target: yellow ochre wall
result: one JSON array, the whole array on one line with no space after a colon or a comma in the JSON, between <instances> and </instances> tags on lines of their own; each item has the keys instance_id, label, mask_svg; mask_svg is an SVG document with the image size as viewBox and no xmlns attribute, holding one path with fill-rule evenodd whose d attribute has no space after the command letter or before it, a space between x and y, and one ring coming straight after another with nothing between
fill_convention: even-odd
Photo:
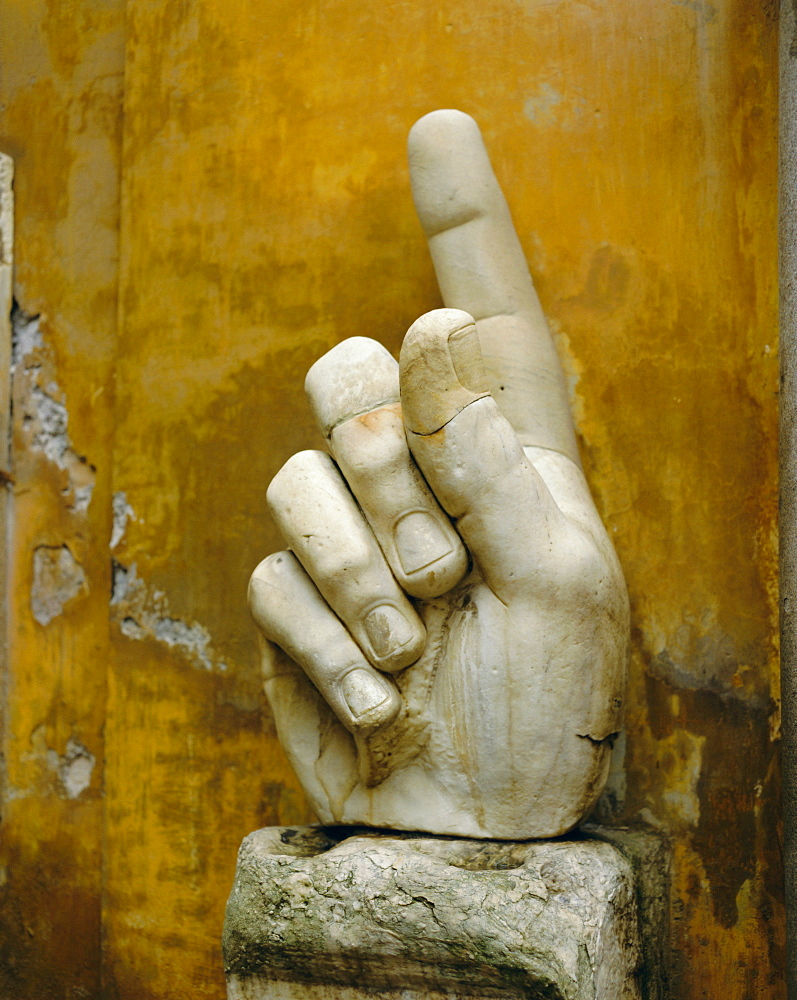
<instances>
[{"instance_id":1,"label":"yellow ochre wall","mask_svg":"<svg viewBox=\"0 0 797 1000\"><path fill-rule=\"evenodd\" d=\"M605 822L645 821L672 837L672 994L673 1000L783 998L783 922L779 824L776 527L776 5L766 0L416 0L228 1L0 0L0 148L16 162L17 363L15 369L8 659L2 716L2 818L0 822L0 997L18 1000L83 997L128 1000L223 997L219 936L238 843L252 828L310 818L300 790L282 755L261 691L244 586L256 561L280 544L265 512L265 485L293 450L320 445L302 397L302 374L320 353L351 334L376 336L395 351L408 324L440 301L409 193L403 144L412 121L434 107L460 107L480 121L569 375L584 464L626 571L634 614L627 734L600 812Z\"/></svg>"}]
</instances>

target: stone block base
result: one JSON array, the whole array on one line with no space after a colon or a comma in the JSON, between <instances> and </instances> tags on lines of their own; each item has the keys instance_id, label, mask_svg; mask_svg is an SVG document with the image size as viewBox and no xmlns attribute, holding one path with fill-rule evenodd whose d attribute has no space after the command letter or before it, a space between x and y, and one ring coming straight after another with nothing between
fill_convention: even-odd
<instances>
[{"instance_id":1,"label":"stone block base","mask_svg":"<svg viewBox=\"0 0 797 1000\"><path fill-rule=\"evenodd\" d=\"M660 845L647 835L629 834L630 852L602 839L596 827L574 839L517 843L491 842L339 828L304 827L299 829L269 828L255 832L243 841L225 922L224 948L229 1000L458 1000L468 998L527 1000L652 1000L661 995L658 972L644 961L638 906L662 908L663 894L649 884L664 860ZM648 914L644 922L651 928L662 915ZM611 832L615 843L623 833Z\"/></svg>"}]
</instances>

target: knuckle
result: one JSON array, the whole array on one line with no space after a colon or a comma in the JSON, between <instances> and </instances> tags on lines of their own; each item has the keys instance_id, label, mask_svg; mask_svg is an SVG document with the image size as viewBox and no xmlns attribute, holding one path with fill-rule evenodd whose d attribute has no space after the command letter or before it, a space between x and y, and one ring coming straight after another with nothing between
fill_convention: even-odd
<instances>
[{"instance_id":1,"label":"knuckle","mask_svg":"<svg viewBox=\"0 0 797 1000\"><path fill-rule=\"evenodd\" d=\"M322 589L326 589L345 585L363 578L373 570L375 559L374 549L363 539L353 539L344 547L331 545L318 547L308 555L312 564L311 575Z\"/></svg>"},{"instance_id":2,"label":"knuckle","mask_svg":"<svg viewBox=\"0 0 797 1000\"><path fill-rule=\"evenodd\" d=\"M558 574L563 592L568 593L581 604L592 607L599 606L605 601L607 589L612 583L612 575L601 552L588 538L578 536L570 539L565 551L561 552L557 564Z\"/></svg>"},{"instance_id":3,"label":"knuckle","mask_svg":"<svg viewBox=\"0 0 797 1000\"><path fill-rule=\"evenodd\" d=\"M346 458L347 473L349 471L359 480L369 480L405 475L410 465L409 451L403 441L391 435L384 437L367 449L362 449Z\"/></svg>"},{"instance_id":4,"label":"knuckle","mask_svg":"<svg viewBox=\"0 0 797 1000\"><path fill-rule=\"evenodd\" d=\"M331 442L335 454L348 476L352 474L363 478L390 472L409 463L409 453L399 407L397 403L391 407L385 407L362 414L337 427L332 433Z\"/></svg>"}]
</instances>

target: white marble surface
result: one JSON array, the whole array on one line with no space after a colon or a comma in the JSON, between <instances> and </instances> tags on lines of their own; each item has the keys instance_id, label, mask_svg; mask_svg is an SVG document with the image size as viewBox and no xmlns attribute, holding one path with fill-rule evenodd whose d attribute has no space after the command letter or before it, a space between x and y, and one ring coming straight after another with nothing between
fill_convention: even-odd
<instances>
[{"instance_id":1,"label":"white marble surface","mask_svg":"<svg viewBox=\"0 0 797 1000\"><path fill-rule=\"evenodd\" d=\"M306 451L291 457L269 486L268 503L287 546L258 565L250 582L250 606L261 633L266 690L285 749L321 821L505 839L557 836L589 814L605 782L613 738L621 726L629 621L624 578L580 467L561 369L507 209L474 121L457 111L429 114L412 129L409 154L413 191L447 308L424 314L406 333L399 364L374 340L353 337L322 357L309 372L305 388L330 452Z\"/></svg>"}]
</instances>

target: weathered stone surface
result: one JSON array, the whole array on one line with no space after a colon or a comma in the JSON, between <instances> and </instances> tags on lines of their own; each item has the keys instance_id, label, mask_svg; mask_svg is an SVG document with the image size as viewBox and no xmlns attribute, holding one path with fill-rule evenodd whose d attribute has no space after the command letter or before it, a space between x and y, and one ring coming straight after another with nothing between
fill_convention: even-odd
<instances>
[{"instance_id":1,"label":"weathered stone surface","mask_svg":"<svg viewBox=\"0 0 797 1000\"><path fill-rule=\"evenodd\" d=\"M671 856L669 842L660 832L648 827L609 827L587 822L578 829L583 836L607 842L617 848L630 864L633 872L639 927L639 939L643 959L637 975L643 1000L667 1000L669 996L670 898Z\"/></svg>"},{"instance_id":2,"label":"weathered stone surface","mask_svg":"<svg viewBox=\"0 0 797 1000\"><path fill-rule=\"evenodd\" d=\"M640 979L644 965L639 941L637 889L632 863L614 845L589 837L563 841L499 843L338 828L303 827L299 829L269 828L252 833L242 844L225 922L224 948L229 1000L295 1000L301 998L352 1000L387 997L417 998L500 997L568 1000L641 1000ZM637 845L639 854L650 853L649 845Z\"/></svg>"}]
</instances>

